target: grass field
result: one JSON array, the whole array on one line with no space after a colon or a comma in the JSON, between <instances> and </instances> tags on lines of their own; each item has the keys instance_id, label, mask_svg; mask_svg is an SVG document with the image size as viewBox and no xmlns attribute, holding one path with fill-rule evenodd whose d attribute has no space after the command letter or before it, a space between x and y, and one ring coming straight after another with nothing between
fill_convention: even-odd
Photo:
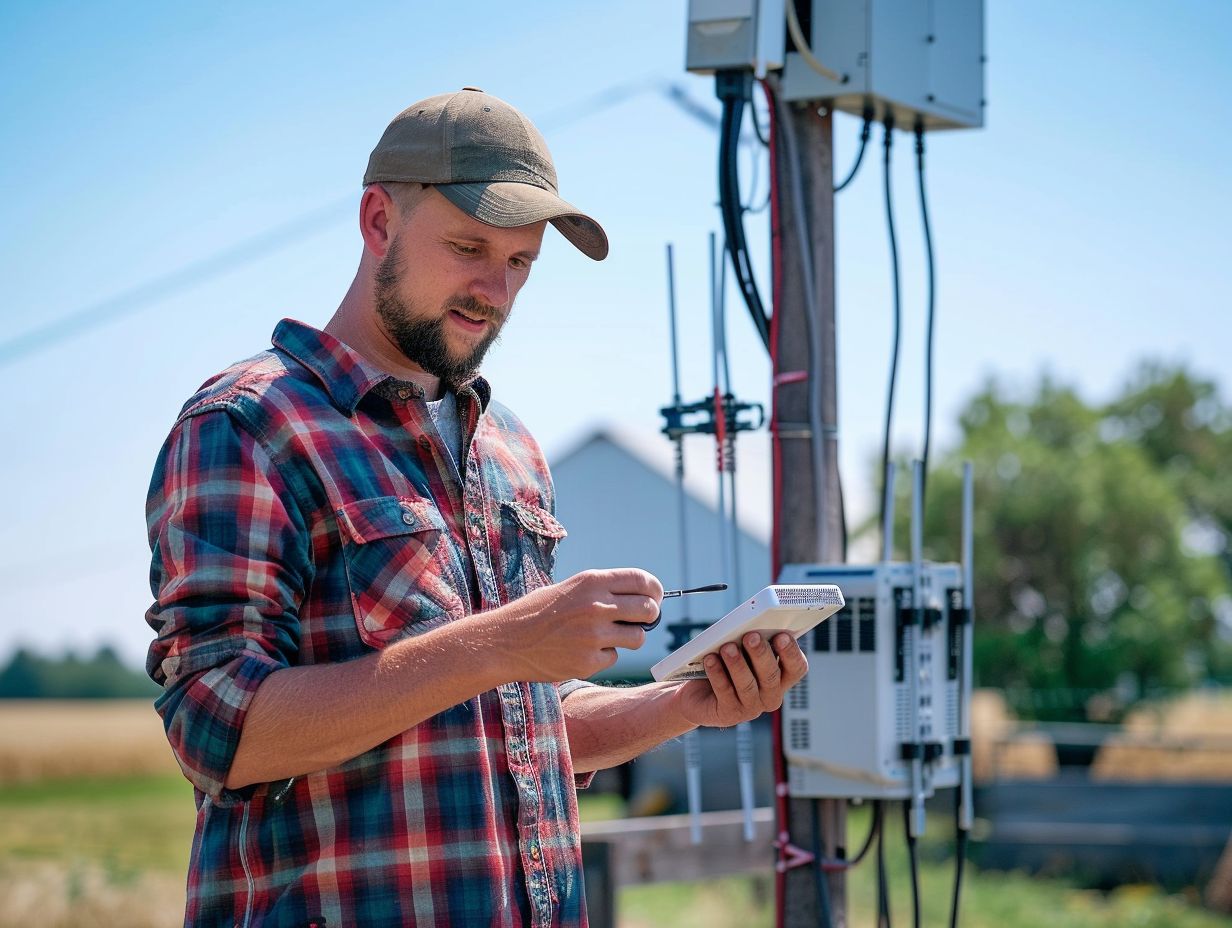
<instances>
[{"instance_id":1,"label":"grass field","mask_svg":"<svg viewBox=\"0 0 1232 928\"><path fill-rule=\"evenodd\" d=\"M107 779L79 779L12 786L0 790L0 928L113 928L172 928L180 923L187 854L193 826L192 791L181 777L166 774ZM968 867L961 924L969 928L1120 928L1228 928L1232 921L1205 913L1184 899L1168 898L1147 887L1132 887L1106 895L1013 874L978 873ZM622 928L757 928L772 925L773 885L769 875L689 884L662 884L624 889L619 901ZM921 866L924 925L947 926L953 867L926 859ZM852 928L873 928L876 875L870 862L853 873L847 885ZM910 925L909 879L901 843L891 839L888 849L895 924ZM598 797L584 806L587 819L609 817L619 806L612 798ZM857 814L850 819L854 838L867 821ZM925 846L925 858L943 853L942 845Z\"/></svg>"},{"instance_id":2,"label":"grass field","mask_svg":"<svg viewBox=\"0 0 1232 928\"><path fill-rule=\"evenodd\" d=\"M97 704L17 705L0 703L0 928L175 928L182 920L185 872L194 818L191 788L174 769L157 718L147 704L114 706L110 715ZM1088 891L1054 880L1038 880L1015 874L981 873L969 866L964 880L963 928L1232 928L1232 920L1203 912L1192 899L1164 896L1151 887L1128 887L1109 895ZM773 925L773 883L767 875L689 884L662 884L625 888L619 898L621 928L761 928ZM945 840L937 836L922 846L921 880L924 926L948 926L953 870ZM910 926L910 883L899 828L894 828L887 846L894 925ZM851 928L873 928L875 908L875 869L871 859L852 873L847 884ZM595 820L619 815L620 801L605 796L584 796L583 817ZM861 841L868 820L858 809L849 817L852 847Z\"/></svg>"}]
</instances>

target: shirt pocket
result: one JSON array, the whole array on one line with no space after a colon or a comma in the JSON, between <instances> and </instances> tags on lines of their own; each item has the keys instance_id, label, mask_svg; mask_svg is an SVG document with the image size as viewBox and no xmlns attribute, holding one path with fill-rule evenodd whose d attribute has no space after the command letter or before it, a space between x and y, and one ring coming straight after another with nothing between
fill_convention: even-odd
<instances>
[{"instance_id":1,"label":"shirt pocket","mask_svg":"<svg viewBox=\"0 0 1232 928\"><path fill-rule=\"evenodd\" d=\"M401 497L382 497L346 503L336 512L342 531L343 553L357 630L365 644L380 649L397 638L421 633L465 615L449 532L440 511L430 500Z\"/></svg>"},{"instance_id":2,"label":"shirt pocket","mask_svg":"<svg viewBox=\"0 0 1232 928\"><path fill-rule=\"evenodd\" d=\"M511 600L551 583L559 540L567 536L567 531L549 511L539 506L517 501L503 501L501 505L501 545L504 564L503 578Z\"/></svg>"}]
</instances>

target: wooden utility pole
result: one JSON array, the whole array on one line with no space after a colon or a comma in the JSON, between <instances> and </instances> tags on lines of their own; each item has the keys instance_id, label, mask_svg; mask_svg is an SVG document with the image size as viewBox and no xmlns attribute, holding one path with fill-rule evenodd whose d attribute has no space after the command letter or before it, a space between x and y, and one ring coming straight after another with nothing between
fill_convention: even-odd
<instances>
[{"instance_id":1,"label":"wooden utility pole","mask_svg":"<svg viewBox=\"0 0 1232 928\"><path fill-rule=\"evenodd\" d=\"M837 463L837 402L834 258L835 254L832 134L832 114L817 103L778 103L777 116L787 142L793 134L795 144L777 144L776 152L782 264L777 335L777 375L807 371L820 382L787 378L777 386L776 425L778 429L782 501L775 526L781 563L840 563L843 559L843 525ZM821 920L814 864L787 870L784 923L787 928L815 928ZM822 799L818 821L822 854L829 858L842 856L846 838L846 805L843 799ZM788 818L789 839L794 846L810 853L814 847L814 799L790 799ZM845 874L838 871L828 876L829 902L835 928L846 928ZM819 442L810 419L810 399L820 402L822 428ZM811 269L811 294L804 280Z\"/></svg>"}]
</instances>

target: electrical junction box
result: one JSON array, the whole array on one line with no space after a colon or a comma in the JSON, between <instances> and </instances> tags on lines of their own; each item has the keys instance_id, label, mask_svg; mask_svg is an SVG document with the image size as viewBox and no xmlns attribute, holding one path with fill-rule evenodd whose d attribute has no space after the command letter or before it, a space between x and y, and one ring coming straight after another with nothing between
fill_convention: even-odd
<instances>
[{"instance_id":1,"label":"electrical junction box","mask_svg":"<svg viewBox=\"0 0 1232 928\"><path fill-rule=\"evenodd\" d=\"M749 69L760 77L767 71L783 67L786 13L783 0L689 0L686 60L686 69L693 73L710 74L718 70Z\"/></svg>"},{"instance_id":2,"label":"electrical junction box","mask_svg":"<svg viewBox=\"0 0 1232 928\"><path fill-rule=\"evenodd\" d=\"M960 565L920 563L921 608L915 608L916 568L912 563L884 563L873 565L786 565L778 582L794 584L835 584L841 589L846 603L843 609L799 639L810 663L807 676L787 693L782 709L783 745L789 768L789 789L792 796L899 799L930 796L935 789L959 786L962 764L957 753L970 747L960 734L960 713L969 718L970 689L964 665L964 630L963 575ZM920 759L918 788L912 788L912 755Z\"/></svg>"},{"instance_id":3,"label":"electrical junction box","mask_svg":"<svg viewBox=\"0 0 1232 928\"><path fill-rule=\"evenodd\" d=\"M802 22L815 58L842 78L837 82L817 72L797 51L787 53L781 90L786 100L825 101L830 107L859 116L870 106L879 122L891 111L897 128L912 130L919 119L926 130L982 127L984 120L984 0L811 0L811 29ZM802 17L809 0L795 0Z\"/></svg>"}]
</instances>

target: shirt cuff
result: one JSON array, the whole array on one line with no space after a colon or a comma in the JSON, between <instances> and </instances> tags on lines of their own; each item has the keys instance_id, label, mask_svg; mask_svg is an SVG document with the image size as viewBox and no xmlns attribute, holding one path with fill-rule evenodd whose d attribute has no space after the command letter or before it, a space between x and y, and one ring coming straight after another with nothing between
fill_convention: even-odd
<instances>
[{"instance_id":1,"label":"shirt cuff","mask_svg":"<svg viewBox=\"0 0 1232 928\"><path fill-rule=\"evenodd\" d=\"M594 687L598 685L588 681L576 679L571 679L557 684L558 695L562 702L572 693L580 689ZM573 773L575 789L585 789L590 786L595 776L595 771L583 773Z\"/></svg>"}]
</instances>

